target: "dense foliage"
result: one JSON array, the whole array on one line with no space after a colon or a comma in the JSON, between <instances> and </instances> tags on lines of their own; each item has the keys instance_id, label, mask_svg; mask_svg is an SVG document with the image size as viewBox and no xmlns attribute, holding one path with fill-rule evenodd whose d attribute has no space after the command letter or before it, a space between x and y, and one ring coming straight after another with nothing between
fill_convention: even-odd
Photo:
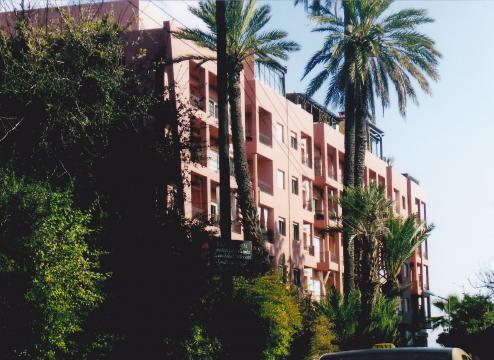
<instances>
[{"instance_id":1,"label":"dense foliage","mask_svg":"<svg viewBox=\"0 0 494 360\"><path fill-rule=\"evenodd\" d=\"M90 227L91 213L74 208L71 191L54 191L47 182L35 182L22 178L17 178L12 171L1 169L0 174L0 242L0 275L2 286L0 297L0 353L6 357L55 359L74 351L74 336L81 332L85 317L89 311L93 310L104 300L101 286L106 276L99 270L98 253L90 244L95 240Z\"/></svg>"},{"instance_id":2,"label":"dense foliage","mask_svg":"<svg viewBox=\"0 0 494 360\"><path fill-rule=\"evenodd\" d=\"M459 347L467 351L480 356L481 359L490 358L492 351L492 346L491 341L494 334L494 305L489 298L483 295L471 295L465 294L462 299L452 296L448 298L449 302L444 300L435 302L434 305L447 314L445 317L434 318L436 325L443 326L443 332L439 336L437 342L443 346L454 347Z\"/></svg>"}]
</instances>

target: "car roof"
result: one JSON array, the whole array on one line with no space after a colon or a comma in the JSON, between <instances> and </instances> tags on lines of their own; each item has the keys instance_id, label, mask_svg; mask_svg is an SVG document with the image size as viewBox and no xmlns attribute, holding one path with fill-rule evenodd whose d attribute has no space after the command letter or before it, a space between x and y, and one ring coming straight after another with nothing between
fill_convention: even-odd
<instances>
[{"instance_id":1,"label":"car roof","mask_svg":"<svg viewBox=\"0 0 494 360\"><path fill-rule=\"evenodd\" d=\"M340 357L343 355L349 355L372 354L376 354L387 353L385 354L394 353L433 353L452 354L455 348L418 348L407 347L403 348L399 348L379 349L373 349L357 350L347 351L324 355L321 359L331 359L332 355L336 357L336 356Z\"/></svg>"}]
</instances>

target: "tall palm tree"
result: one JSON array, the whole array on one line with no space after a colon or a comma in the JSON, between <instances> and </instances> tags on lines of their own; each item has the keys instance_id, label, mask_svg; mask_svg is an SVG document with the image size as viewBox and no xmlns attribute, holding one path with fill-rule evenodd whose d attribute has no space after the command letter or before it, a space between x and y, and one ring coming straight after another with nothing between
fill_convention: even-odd
<instances>
[{"instance_id":1,"label":"tall palm tree","mask_svg":"<svg viewBox=\"0 0 494 360\"><path fill-rule=\"evenodd\" d=\"M314 94L326 82L328 82L325 102L339 106L348 105L349 100L345 91L347 84L353 84L354 90L353 113L355 117L355 153L354 178L355 185L360 185L363 179L365 154L367 143L368 120L374 120L376 99L379 99L383 108L390 106L390 86L394 86L397 96L400 113L405 117L408 98L417 103L417 97L412 81L416 81L420 88L427 93L431 93L428 78L438 80L437 66L440 54L435 48L434 41L416 29L419 25L434 22L427 14L425 10L413 9L406 9L389 14L389 9L393 0L347 0L342 3L345 19L328 12L312 17L317 25L313 31L326 33L325 42L321 50L315 53L306 66L304 77L320 65L324 65L324 69L313 78L308 87L308 94Z\"/></svg>"},{"instance_id":2,"label":"tall palm tree","mask_svg":"<svg viewBox=\"0 0 494 360\"><path fill-rule=\"evenodd\" d=\"M436 68L440 55L434 48L434 42L426 36L416 31L416 27L421 24L432 22L424 10L406 9L386 16L382 15L392 5L392 0L342 0L344 19L324 9L318 16L311 16L317 25L312 31L326 33L326 38L322 48L314 54L305 67L304 78L321 64L325 67L311 80L307 89L308 95L312 95L327 83L325 102L345 109L345 147L344 186L358 186L362 184L365 167L365 152L367 147L368 129L368 121L374 119L375 109L375 97L380 98L383 108L389 106L389 85L394 86L397 94L400 111L404 116L408 98L416 102L416 95L411 82L411 78L415 79L423 90L430 94L429 84L425 75L435 80L439 77ZM353 261L354 245L348 235L349 230L344 223L343 236L343 245L345 265L344 287L346 292L354 286L355 276L355 265ZM343 219L348 217L347 210L343 208Z\"/></svg>"},{"instance_id":3,"label":"tall palm tree","mask_svg":"<svg viewBox=\"0 0 494 360\"><path fill-rule=\"evenodd\" d=\"M257 8L255 0L241 0L239 1L228 1L226 5L227 23L227 43L228 61L227 65L228 79L228 87L231 121L235 174L238 186L238 193L244 229L245 239L257 244L261 244L259 224L256 207L253 198L251 181L245 146L245 139L241 119L241 73L248 61L255 57L255 61L273 69L283 69L280 61L288 59L288 53L298 50L299 46L295 42L286 40L287 32L279 30L263 30L271 18L269 5L263 5ZM173 34L179 38L192 41L200 46L216 52L217 27L215 17L215 1L200 1L198 7L190 7L189 10L206 24L208 30L194 29L183 29ZM209 57L202 60L211 60Z\"/></svg>"},{"instance_id":4,"label":"tall palm tree","mask_svg":"<svg viewBox=\"0 0 494 360\"><path fill-rule=\"evenodd\" d=\"M424 223L417 224L417 219L415 214L411 214L405 219L396 217L392 217L388 220L387 225L388 232L383 236L382 241L381 254L385 272L385 283L382 288L385 295L389 298L398 296L400 291L400 286L398 280L398 276L403 265L413 254L418 247L427 239L434 228L433 224L427 225Z\"/></svg>"},{"instance_id":5,"label":"tall palm tree","mask_svg":"<svg viewBox=\"0 0 494 360\"><path fill-rule=\"evenodd\" d=\"M228 115L228 95L227 91L228 81L228 77L226 65L228 60L227 53L226 7L225 0L216 0L216 7L217 39L216 37L217 51L218 99L219 144L220 176L220 224L221 236L223 240L227 241L231 240L231 203L230 199L231 193L230 176L229 139L228 124L229 126Z\"/></svg>"}]
</instances>

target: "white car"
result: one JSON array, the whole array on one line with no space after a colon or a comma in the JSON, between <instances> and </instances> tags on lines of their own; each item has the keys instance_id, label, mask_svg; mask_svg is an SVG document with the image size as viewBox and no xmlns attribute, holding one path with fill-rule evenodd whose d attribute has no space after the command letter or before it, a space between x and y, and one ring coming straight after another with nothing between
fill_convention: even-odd
<instances>
[{"instance_id":1,"label":"white car","mask_svg":"<svg viewBox=\"0 0 494 360\"><path fill-rule=\"evenodd\" d=\"M393 349L375 349L363 350L347 351L323 355L319 360L472 360L470 356L464 351L458 348L397 348Z\"/></svg>"}]
</instances>

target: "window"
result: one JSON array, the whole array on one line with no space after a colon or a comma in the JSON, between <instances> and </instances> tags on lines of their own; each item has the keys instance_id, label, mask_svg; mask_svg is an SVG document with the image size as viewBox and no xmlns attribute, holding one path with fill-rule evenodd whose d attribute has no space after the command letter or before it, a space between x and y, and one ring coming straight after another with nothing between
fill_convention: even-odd
<instances>
[{"instance_id":1,"label":"window","mask_svg":"<svg viewBox=\"0 0 494 360\"><path fill-rule=\"evenodd\" d=\"M293 240L299 241L300 230L299 225L297 222L293 222L292 227Z\"/></svg>"},{"instance_id":2,"label":"window","mask_svg":"<svg viewBox=\"0 0 494 360\"><path fill-rule=\"evenodd\" d=\"M297 150L298 146L297 139L297 134L295 132L291 131L290 140L291 147L296 150Z\"/></svg>"},{"instance_id":3,"label":"window","mask_svg":"<svg viewBox=\"0 0 494 360\"><path fill-rule=\"evenodd\" d=\"M404 264L403 265L403 276L405 279L409 278L409 265L410 264L406 263Z\"/></svg>"},{"instance_id":4,"label":"window","mask_svg":"<svg viewBox=\"0 0 494 360\"><path fill-rule=\"evenodd\" d=\"M292 194L298 195L299 192L298 187L299 189L298 178L296 177L292 177L291 184L291 188Z\"/></svg>"},{"instance_id":5,"label":"window","mask_svg":"<svg viewBox=\"0 0 494 360\"><path fill-rule=\"evenodd\" d=\"M284 127L282 124L278 123L276 123L275 134L276 138L280 143L284 143Z\"/></svg>"},{"instance_id":6,"label":"window","mask_svg":"<svg viewBox=\"0 0 494 360\"><path fill-rule=\"evenodd\" d=\"M277 173L277 183L279 188L281 189L285 189L285 172L281 170L278 170Z\"/></svg>"},{"instance_id":7,"label":"window","mask_svg":"<svg viewBox=\"0 0 494 360\"><path fill-rule=\"evenodd\" d=\"M407 298L402 298L400 302L399 309L399 311L403 314L408 312L409 310L409 299Z\"/></svg>"},{"instance_id":8,"label":"window","mask_svg":"<svg viewBox=\"0 0 494 360\"><path fill-rule=\"evenodd\" d=\"M296 286L301 286L301 273L300 269L296 268L294 268L293 271L293 284Z\"/></svg>"},{"instance_id":9,"label":"window","mask_svg":"<svg viewBox=\"0 0 494 360\"><path fill-rule=\"evenodd\" d=\"M405 210L406 208L406 200L405 196L402 196L402 209Z\"/></svg>"},{"instance_id":10,"label":"window","mask_svg":"<svg viewBox=\"0 0 494 360\"><path fill-rule=\"evenodd\" d=\"M396 189L394 189L394 197L395 207L395 211L398 212L400 211L400 192Z\"/></svg>"},{"instance_id":11,"label":"window","mask_svg":"<svg viewBox=\"0 0 494 360\"><path fill-rule=\"evenodd\" d=\"M210 99L209 100L209 114L211 117L218 118L218 105L214 100Z\"/></svg>"},{"instance_id":12,"label":"window","mask_svg":"<svg viewBox=\"0 0 494 360\"><path fill-rule=\"evenodd\" d=\"M286 219L282 217L279 217L278 222L278 230L279 234L285 236L286 234Z\"/></svg>"}]
</instances>

